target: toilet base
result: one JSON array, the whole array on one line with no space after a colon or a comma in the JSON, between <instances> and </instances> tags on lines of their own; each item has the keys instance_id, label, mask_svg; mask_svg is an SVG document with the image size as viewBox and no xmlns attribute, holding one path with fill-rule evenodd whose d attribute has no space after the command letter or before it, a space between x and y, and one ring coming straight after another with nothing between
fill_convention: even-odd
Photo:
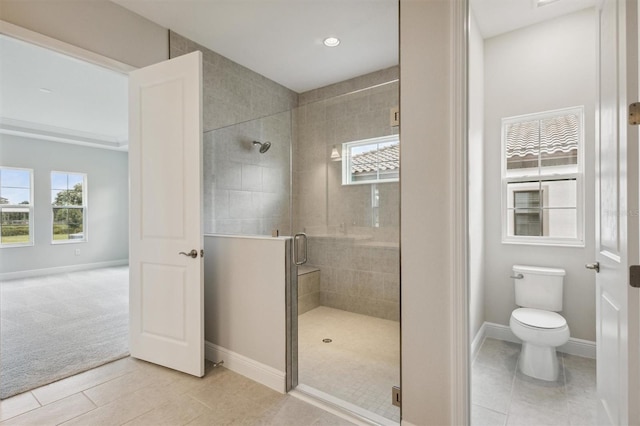
<instances>
[{"instance_id":1,"label":"toilet base","mask_svg":"<svg viewBox=\"0 0 640 426\"><path fill-rule=\"evenodd\" d=\"M547 346L545 347L523 342L518 364L520 371L526 375L538 379L548 381L556 381L559 374L559 365L555 347Z\"/></svg>"}]
</instances>

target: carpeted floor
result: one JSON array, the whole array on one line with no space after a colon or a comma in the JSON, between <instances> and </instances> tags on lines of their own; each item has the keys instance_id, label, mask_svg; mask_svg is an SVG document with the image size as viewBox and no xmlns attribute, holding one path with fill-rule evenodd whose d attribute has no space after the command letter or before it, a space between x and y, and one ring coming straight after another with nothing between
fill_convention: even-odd
<instances>
[{"instance_id":1,"label":"carpeted floor","mask_svg":"<svg viewBox=\"0 0 640 426\"><path fill-rule=\"evenodd\" d=\"M0 398L2 399L92 368L128 355L128 267L114 267L93 270L0 282Z\"/></svg>"}]
</instances>

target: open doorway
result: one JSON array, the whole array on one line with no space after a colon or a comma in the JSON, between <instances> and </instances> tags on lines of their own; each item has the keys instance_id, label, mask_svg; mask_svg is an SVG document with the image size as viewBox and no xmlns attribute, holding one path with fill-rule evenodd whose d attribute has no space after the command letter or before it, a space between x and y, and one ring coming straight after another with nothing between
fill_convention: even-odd
<instances>
[{"instance_id":1,"label":"open doorway","mask_svg":"<svg viewBox=\"0 0 640 426\"><path fill-rule=\"evenodd\" d=\"M471 424L597 424L595 276L583 267L595 252L595 197L594 193L596 137L596 82L597 12L593 2L556 3L538 6L532 2L521 2L522 10L491 9L488 1L471 1L472 17L470 44L470 211L470 327L472 346ZM535 374L527 368L516 313L533 307L528 300L519 299L521 284L530 285L535 277L558 283L558 306L539 306L535 311L559 321L546 329L566 334L564 340L554 345L553 357L558 362L546 371Z\"/></svg>"},{"instance_id":2,"label":"open doorway","mask_svg":"<svg viewBox=\"0 0 640 426\"><path fill-rule=\"evenodd\" d=\"M127 74L93 64L5 35L0 35L3 57L0 84L3 99L0 121L0 209L1 216L0 311L1 322L0 398L5 398L128 355L128 245Z\"/></svg>"}]
</instances>

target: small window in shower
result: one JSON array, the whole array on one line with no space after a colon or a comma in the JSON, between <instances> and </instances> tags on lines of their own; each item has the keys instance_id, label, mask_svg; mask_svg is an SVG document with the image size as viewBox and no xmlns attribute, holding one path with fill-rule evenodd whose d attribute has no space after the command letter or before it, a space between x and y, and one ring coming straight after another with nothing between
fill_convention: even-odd
<instances>
[{"instance_id":1,"label":"small window in shower","mask_svg":"<svg viewBox=\"0 0 640 426\"><path fill-rule=\"evenodd\" d=\"M397 182L399 179L399 136L397 135L383 137L363 140L343 143L342 148L343 159L342 170L342 184L347 185L392 182Z\"/></svg>"}]
</instances>

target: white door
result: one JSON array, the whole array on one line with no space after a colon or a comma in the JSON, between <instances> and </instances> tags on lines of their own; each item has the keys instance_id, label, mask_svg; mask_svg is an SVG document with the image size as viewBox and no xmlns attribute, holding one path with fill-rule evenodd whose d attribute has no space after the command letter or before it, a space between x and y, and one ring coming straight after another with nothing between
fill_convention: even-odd
<instances>
[{"instance_id":1,"label":"white door","mask_svg":"<svg viewBox=\"0 0 640 426\"><path fill-rule=\"evenodd\" d=\"M203 243L201 220L202 57L199 51L135 71L130 73L129 105L130 131L129 159L130 181L130 353L134 357L198 376L204 375L203 260L201 254Z\"/></svg>"},{"instance_id":2,"label":"white door","mask_svg":"<svg viewBox=\"0 0 640 426\"><path fill-rule=\"evenodd\" d=\"M637 129L627 126L626 109L635 88L637 95L637 44L635 0L603 0L599 12L599 92L597 127L596 200L596 258L600 268L596 281L597 355L598 425L626 425L640 423L637 386L638 350L638 290L629 287L628 265L640 263L638 257L638 146Z\"/></svg>"}]
</instances>

